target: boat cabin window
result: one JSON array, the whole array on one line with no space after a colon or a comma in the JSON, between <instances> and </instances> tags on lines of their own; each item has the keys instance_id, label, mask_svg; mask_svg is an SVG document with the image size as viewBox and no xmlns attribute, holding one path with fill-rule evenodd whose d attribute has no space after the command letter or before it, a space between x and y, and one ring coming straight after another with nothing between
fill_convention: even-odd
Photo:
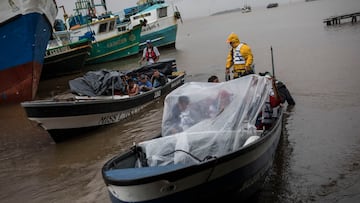
<instances>
[{"instance_id":1,"label":"boat cabin window","mask_svg":"<svg viewBox=\"0 0 360 203\"><path fill-rule=\"evenodd\" d=\"M127 31L126 30L126 26L118 26L117 28L119 32Z\"/></svg>"},{"instance_id":2,"label":"boat cabin window","mask_svg":"<svg viewBox=\"0 0 360 203\"><path fill-rule=\"evenodd\" d=\"M110 21L106 22L102 24L100 24L99 28L99 32L97 33L101 33L108 32L114 30L115 26L115 21Z\"/></svg>"},{"instance_id":3,"label":"boat cabin window","mask_svg":"<svg viewBox=\"0 0 360 203\"><path fill-rule=\"evenodd\" d=\"M99 32L97 33L102 33L107 31L107 27L108 23L107 22L105 23L100 24L99 28Z\"/></svg>"},{"instance_id":4,"label":"boat cabin window","mask_svg":"<svg viewBox=\"0 0 360 203\"><path fill-rule=\"evenodd\" d=\"M167 7L162 7L164 8L159 8L158 11L158 17L160 18L168 16L167 15Z\"/></svg>"},{"instance_id":5,"label":"boat cabin window","mask_svg":"<svg viewBox=\"0 0 360 203\"><path fill-rule=\"evenodd\" d=\"M115 21L112 21L108 24L110 24L109 27L109 31L115 30L114 29Z\"/></svg>"}]
</instances>

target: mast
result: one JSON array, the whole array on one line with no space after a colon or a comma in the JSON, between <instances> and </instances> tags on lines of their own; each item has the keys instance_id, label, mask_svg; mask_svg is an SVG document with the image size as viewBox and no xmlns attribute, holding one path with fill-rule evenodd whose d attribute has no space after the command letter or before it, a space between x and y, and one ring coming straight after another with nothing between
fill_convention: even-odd
<instances>
[{"instance_id":1,"label":"mast","mask_svg":"<svg viewBox=\"0 0 360 203\"><path fill-rule=\"evenodd\" d=\"M65 10L64 6L63 5L58 7L63 9L63 13L65 13L63 15L64 21L65 23L68 18L68 15Z\"/></svg>"}]
</instances>

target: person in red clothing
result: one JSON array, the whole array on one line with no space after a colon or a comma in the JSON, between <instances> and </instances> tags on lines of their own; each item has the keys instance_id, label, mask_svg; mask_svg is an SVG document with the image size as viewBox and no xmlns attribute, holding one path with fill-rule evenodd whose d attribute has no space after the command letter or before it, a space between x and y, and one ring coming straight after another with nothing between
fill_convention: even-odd
<instances>
[{"instance_id":1,"label":"person in red clothing","mask_svg":"<svg viewBox=\"0 0 360 203\"><path fill-rule=\"evenodd\" d=\"M260 130L264 129L266 130L270 129L273 123L274 117L274 111L276 107L280 106L281 100L275 82L276 80L270 74L266 74L265 77L272 81L272 89L270 93L269 97L265 103L257 119L256 124L257 129Z\"/></svg>"},{"instance_id":2,"label":"person in red clothing","mask_svg":"<svg viewBox=\"0 0 360 203\"><path fill-rule=\"evenodd\" d=\"M292 107L295 105L295 101L287 87L284 83L276 79L275 78L275 82L280 98L281 98L281 102L282 104L286 102L287 102L288 106L289 107L287 108ZM270 73L266 71L267 72L261 73L260 71L259 75L261 76L264 76Z\"/></svg>"},{"instance_id":3,"label":"person in red clothing","mask_svg":"<svg viewBox=\"0 0 360 203\"><path fill-rule=\"evenodd\" d=\"M128 79L127 93L129 96L133 96L138 94L139 92L139 88L138 84L135 83L134 80L130 78L131 79Z\"/></svg>"},{"instance_id":4,"label":"person in red clothing","mask_svg":"<svg viewBox=\"0 0 360 203\"><path fill-rule=\"evenodd\" d=\"M156 46L153 46L151 40L147 40L146 42L146 46L143 50L142 58L140 59L139 64L142 65L142 62L146 60L148 65L155 63L159 60L160 54Z\"/></svg>"}]
</instances>

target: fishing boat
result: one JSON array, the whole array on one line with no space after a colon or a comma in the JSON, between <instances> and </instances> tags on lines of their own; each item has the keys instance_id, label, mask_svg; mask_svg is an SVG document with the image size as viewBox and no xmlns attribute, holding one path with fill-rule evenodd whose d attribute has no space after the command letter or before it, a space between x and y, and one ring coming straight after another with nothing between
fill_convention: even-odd
<instances>
[{"instance_id":1,"label":"fishing boat","mask_svg":"<svg viewBox=\"0 0 360 203\"><path fill-rule=\"evenodd\" d=\"M282 108L278 106L277 115L270 129L258 130L256 126L256 120L269 95L271 85L269 81L262 76L248 75L235 80L219 83L189 82L171 92L165 97L161 134L152 139L135 144L129 150L114 157L105 163L102 169L102 175L112 202L193 202L220 201L224 202L232 196L238 200L247 198L258 189L272 164L282 130ZM178 119L174 119L174 114L179 115ZM178 109L182 109L180 115Z\"/></svg>"},{"instance_id":2,"label":"fishing boat","mask_svg":"<svg viewBox=\"0 0 360 203\"><path fill-rule=\"evenodd\" d=\"M71 35L73 41L84 38L94 38L89 56L86 60L86 64L94 64L107 62L137 54L139 51L139 45L141 28L140 24L125 30L118 29L116 25L119 20L119 16L112 14L112 12L107 10L107 7L104 0L101 4L94 4L94 2L89 0L77 0L75 3L75 15L69 18L67 27L70 29ZM105 10L103 14L99 15L96 14L96 7L101 7Z\"/></svg>"},{"instance_id":3,"label":"fishing boat","mask_svg":"<svg viewBox=\"0 0 360 203\"><path fill-rule=\"evenodd\" d=\"M132 27L136 26L140 24L145 24L142 27L140 42L140 52L144 49L146 45L146 40L151 40L153 45L158 47L165 46L175 46L177 33L178 21L179 19L182 23L182 19L180 13L177 7L172 8L166 3L162 0L147 0L142 2L137 6L124 9L124 17L121 22L118 26L121 29L126 29L126 27Z\"/></svg>"},{"instance_id":4,"label":"fishing boat","mask_svg":"<svg viewBox=\"0 0 360 203\"><path fill-rule=\"evenodd\" d=\"M269 3L266 8L273 8L278 7L278 3Z\"/></svg>"},{"instance_id":5,"label":"fishing boat","mask_svg":"<svg viewBox=\"0 0 360 203\"><path fill-rule=\"evenodd\" d=\"M89 56L92 47L90 39L85 38L78 41L72 42L70 38L70 33L66 31L56 31L53 35L53 39L48 42L48 46L46 51L43 68L41 75L41 80L44 80L75 73L80 73L84 67L86 58Z\"/></svg>"},{"instance_id":6,"label":"fishing boat","mask_svg":"<svg viewBox=\"0 0 360 203\"><path fill-rule=\"evenodd\" d=\"M35 97L37 91L43 64L47 43L50 38L52 31L52 25L57 15L57 6L54 0L11 0L7 1L0 1L0 31L1 35L0 40L1 45L0 52L0 104L5 103L22 102L20 101L31 100Z\"/></svg>"},{"instance_id":7,"label":"fishing boat","mask_svg":"<svg viewBox=\"0 0 360 203\"><path fill-rule=\"evenodd\" d=\"M250 6L246 6L242 8L241 7L241 12L244 13L252 12L251 11L251 7Z\"/></svg>"},{"instance_id":8,"label":"fishing boat","mask_svg":"<svg viewBox=\"0 0 360 203\"><path fill-rule=\"evenodd\" d=\"M247 5L247 1L245 0L244 0L243 4L244 2L244 6L241 8L241 12L243 13L246 13L251 12L251 7L248 3Z\"/></svg>"},{"instance_id":9,"label":"fishing boat","mask_svg":"<svg viewBox=\"0 0 360 203\"><path fill-rule=\"evenodd\" d=\"M61 94L51 98L31 101L21 103L22 107L24 108L29 119L38 123L43 129L47 130L54 141L58 142L77 135L87 130L119 122L139 112L152 102L167 94L184 83L185 72L177 72L176 62L175 59L167 59L151 65L147 65L137 69L127 72L122 72L114 70L110 70L90 71L83 76L69 81L70 91L65 94ZM166 76L168 81L162 86L154 88L152 90L132 96L130 96L122 92L127 84L124 82L124 78L128 77L132 78L138 75L145 74L150 78L155 68Z\"/></svg>"}]
</instances>

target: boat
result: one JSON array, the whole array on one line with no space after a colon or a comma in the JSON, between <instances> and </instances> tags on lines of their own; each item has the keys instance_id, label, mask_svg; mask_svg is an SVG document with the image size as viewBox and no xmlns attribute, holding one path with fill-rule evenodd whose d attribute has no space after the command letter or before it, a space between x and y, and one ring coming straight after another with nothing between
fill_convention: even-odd
<instances>
[{"instance_id":1,"label":"boat","mask_svg":"<svg viewBox=\"0 0 360 203\"><path fill-rule=\"evenodd\" d=\"M78 41L72 42L70 38L70 33L66 31L55 31L53 35L53 39L49 41L44 60L44 63L40 79L43 80L49 79L57 77L76 73L80 73L84 67L86 58L90 55L90 51L92 47L92 43L90 39L85 38Z\"/></svg>"},{"instance_id":2,"label":"boat","mask_svg":"<svg viewBox=\"0 0 360 203\"><path fill-rule=\"evenodd\" d=\"M153 45L157 47L170 46L175 46L176 42L177 30L178 24L178 20L182 21L181 15L177 7L172 8L166 3L162 0L146 0L141 3L137 6L124 9L123 13L123 17L120 24L118 25L119 29L126 29L126 27L132 27L143 23L141 34L140 42L139 46L141 51L145 48L147 40L151 40Z\"/></svg>"},{"instance_id":3,"label":"boat","mask_svg":"<svg viewBox=\"0 0 360 203\"><path fill-rule=\"evenodd\" d=\"M241 12L244 13L252 12L251 11L251 7L249 6L243 6L245 7L241 8Z\"/></svg>"},{"instance_id":4,"label":"boat","mask_svg":"<svg viewBox=\"0 0 360 203\"><path fill-rule=\"evenodd\" d=\"M243 13L246 13L251 12L251 6L246 3L248 2L244 0L244 5L241 9L242 14Z\"/></svg>"},{"instance_id":5,"label":"boat","mask_svg":"<svg viewBox=\"0 0 360 203\"><path fill-rule=\"evenodd\" d=\"M258 76L253 74L236 79L220 83L188 82L170 93L165 97L161 129L161 134L156 136L152 139L136 143L124 152L113 157L104 164L102 170L102 175L112 202L194 202L219 201L225 202L229 199L245 199L258 190L272 164L282 130L282 106L277 107L277 115L271 128L266 130L257 130L255 122L269 94L271 82L262 76ZM182 112L177 120L177 128L172 116L181 108Z\"/></svg>"},{"instance_id":6,"label":"boat","mask_svg":"<svg viewBox=\"0 0 360 203\"><path fill-rule=\"evenodd\" d=\"M83 133L90 129L96 128L119 122L139 112L152 102L165 95L183 84L184 82L185 73L177 70L176 59L165 59L154 64L144 66L128 72L122 72L114 70L109 70L89 71L83 76L69 81L70 90L62 94L57 95L51 98L22 102L21 106L25 109L28 119L36 122L44 129L48 132L55 142L59 142ZM165 85L155 88L150 91L144 92L134 96L131 96L121 93L126 84L123 80L124 76L131 77L143 74L147 75L149 79L155 68L168 77L168 81Z\"/></svg>"},{"instance_id":7,"label":"boat","mask_svg":"<svg viewBox=\"0 0 360 203\"><path fill-rule=\"evenodd\" d=\"M72 40L75 41L84 38L94 38L92 42L92 48L89 56L86 60L85 64L94 64L103 63L116 60L137 54L139 51L139 45L141 29L141 24L137 25L125 30L119 29L116 25L119 20L119 16L112 14L112 12L108 11L104 0L101 4L94 4L94 1L86 0L77 0L75 3L75 14L68 19L67 24L71 34ZM100 15L96 15L96 7L100 6L104 7L105 12Z\"/></svg>"},{"instance_id":8,"label":"boat","mask_svg":"<svg viewBox=\"0 0 360 203\"><path fill-rule=\"evenodd\" d=\"M267 6L267 8L273 8L278 7L278 3L269 3Z\"/></svg>"},{"instance_id":9,"label":"boat","mask_svg":"<svg viewBox=\"0 0 360 203\"><path fill-rule=\"evenodd\" d=\"M34 99L37 91L43 64L47 43L50 38L52 31L52 25L57 15L57 6L55 0L10 0L8 1L0 1L0 31L1 35L0 42L1 46L0 51L1 55L0 60L0 104L13 103Z\"/></svg>"}]
</instances>

